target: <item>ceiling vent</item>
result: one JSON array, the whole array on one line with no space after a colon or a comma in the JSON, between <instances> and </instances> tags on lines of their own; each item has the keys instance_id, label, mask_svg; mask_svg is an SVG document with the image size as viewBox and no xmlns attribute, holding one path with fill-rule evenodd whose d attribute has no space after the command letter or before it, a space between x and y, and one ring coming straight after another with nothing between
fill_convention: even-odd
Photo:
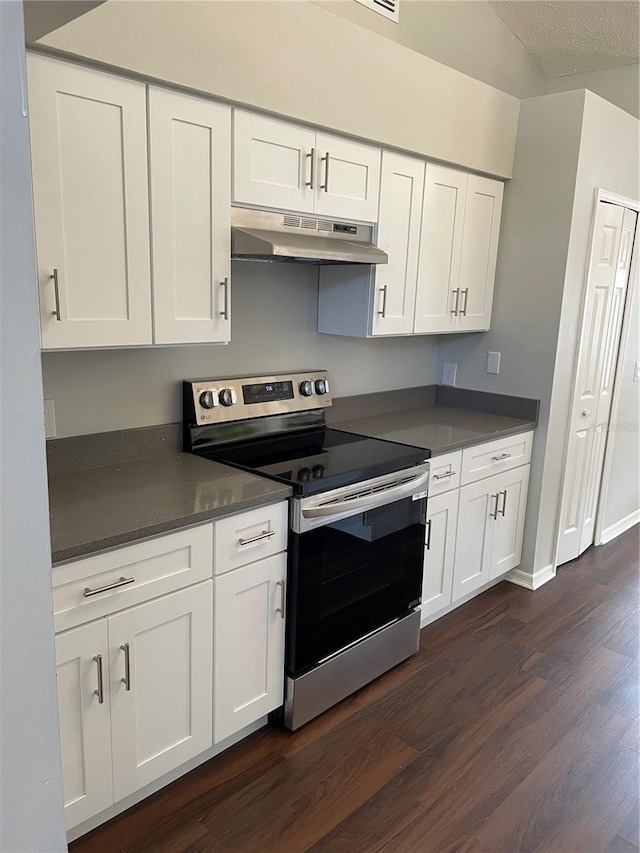
<instances>
[{"instance_id":1,"label":"ceiling vent","mask_svg":"<svg viewBox=\"0 0 640 853\"><path fill-rule=\"evenodd\" d=\"M358 2L388 19L396 23L399 21L399 0L355 0Z\"/></svg>"}]
</instances>

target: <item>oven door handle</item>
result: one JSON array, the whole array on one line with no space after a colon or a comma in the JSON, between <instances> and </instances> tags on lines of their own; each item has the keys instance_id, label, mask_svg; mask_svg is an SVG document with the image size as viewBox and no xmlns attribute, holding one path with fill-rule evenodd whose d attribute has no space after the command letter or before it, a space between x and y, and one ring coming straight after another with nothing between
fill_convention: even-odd
<instances>
[{"instance_id":1,"label":"oven door handle","mask_svg":"<svg viewBox=\"0 0 640 853\"><path fill-rule=\"evenodd\" d=\"M340 515L345 512L361 510L367 510L383 506L421 491L421 487L427 485L429 478L429 472L427 471L398 486L393 487L360 497L355 497L338 502L334 502L322 505L304 507L301 511L303 518L308 519L320 518Z\"/></svg>"}]
</instances>

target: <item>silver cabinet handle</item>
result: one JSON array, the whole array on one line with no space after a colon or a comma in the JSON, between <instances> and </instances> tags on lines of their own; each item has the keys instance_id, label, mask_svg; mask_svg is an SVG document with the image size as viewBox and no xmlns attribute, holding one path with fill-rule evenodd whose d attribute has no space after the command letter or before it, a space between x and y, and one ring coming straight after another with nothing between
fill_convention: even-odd
<instances>
[{"instance_id":1,"label":"silver cabinet handle","mask_svg":"<svg viewBox=\"0 0 640 853\"><path fill-rule=\"evenodd\" d=\"M430 519L426 522L427 527L426 550L430 550L431 541L432 523L432 519Z\"/></svg>"},{"instance_id":2,"label":"silver cabinet handle","mask_svg":"<svg viewBox=\"0 0 640 853\"><path fill-rule=\"evenodd\" d=\"M58 269L54 268L52 273L49 278L53 281L54 286L55 304L55 309L51 314L56 317L57 321L62 321L61 314L60 301L59 286Z\"/></svg>"},{"instance_id":3,"label":"silver cabinet handle","mask_svg":"<svg viewBox=\"0 0 640 853\"><path fill-rule=\"evenodd\" d=\"M224 305L223 310L220 311L220 315L224 317L227 321L229 319L228 290L228 286L229 280L227 276L220 282L220 286L224 288Z\"/></svg>"},{"instance_id":4,"label":"silver cabinet handle","mask_svg":"<svg viewBox=\"0 0 640 853\"><path fill-rule=\"evenodd\" d=\"M263 531L262 533L256 536L247 539L239 538L238 543L240 546L244 546L250 544L270 538L274 536L276 532L274 531Z\"/></svg>"},{"instance_id":5,"label":"silver cabinet handle","mask_svg":"<svg viewBox=\"0 0 640 853\"><path fill-rule=\"evenodd\" d=\"M505 460L503 459L511 458L512 454L510 453L503 453L497 456L493 456L492 459L494 462Z\"/></svg>"},{"instance_id":6,"label":"silver cabinet handle","mask_svg":"<svg viewBox=\"0 0 640 853\"><path fill-rule=\"evenodd\" d=\"M460 290L461 289L457 288L452 291L452 293L455 294L455 301L453 309L451 312L452 315L457 316L458 312L458 306L459 300Z\"/></svg>"},{"instance_id":7,"label":"silver cabinet handle","mask_svg":"<svg viewBox=\"0 0 640 853\"><path fill-rule=\"evenodd\" d=\"M495 520L497 520L498 511L499 493L493 495L492 494L490 499L495 500L495 504L494 511L489 513L490 517Z\"/></svg>"},{"instance_id":8,"label":"silver cabinet handle","mask_svg":"<svg viewBox=\"0 0 640 853\"><path fill-rule=\"evenodd\" d=\"M467 312L468 296L469 290L470 289L466 288L460 291L461 295L464 294L464 300L463 307L461 307L460 314L462 316L466 316Z\"/></svg>"},{"instance_id":9,"label":"silver cabinet handle","mask_svg":"<svg viewBox=\"0 0 640 853\"><path fill-rule=\"evenodd\" d=\"M310 177L309 181L305 182L305 186L309 187L312 191L314 188L314 183L315 161L315 149L316 148L312 147L310 153L305 156L310 159Z\"/></svg>"},{"instance_id":10,"label":"silver cabinet handle","mask_svg":"<svg viewBox=\"0 0 640 853\"><path fill-rule=\"evenodd\" d=\"M123 576L116 582L94 589L87 587L84 589L83 596L88 597L95 595L130 584L135 583L135 577L127 578Z\"/></svg>"},{"instance_id":11,"label":"silver cabinet handle","mask_svg":"<svg viewBox=\"0 0 640 853\"><path fill-rule=\"evenodd\" d=\"M121 681L125 686L126 691L130 691L131 687L130 655L130 646L129 642L124 644L119 647L125 654L125 674Z\"/></svg>"},{"instance_id":12,"label":"silver cabinet handle","mask_svg":"<svg viewBox=\"0 0 640 853\"><path fill-rule=\"evenodd\" d=\"M506 509L507 501L507 490L505 489L499 494L504 495L502 509L501 507L500 513L504 518Z\"/></svg>"},{"instance_id":13,"label":"silver cabinet handle","mask_svg":"<svg viewBox=\"0 0 640 853\"><path fill-rule=\"evenodd\" d=\"M282 619L285 619L285 607L286 599L285 580L279 580L276 585L281 587L281 603L279 608L276 608L276 613L280 613Z\"/></svg>"},{"instance_id":14,"label":"silver cabinet handle","mask_svg":"<svg viewBox=\"0 0 640 853\"><path fill-rule=\"evenodd\" d=\"M321 157L321 162L325 162L325 173L324 184L320 184L320 189L328 193L329 187L328 181L329 179L329 165L330 155L327 150L325 157Z\"/></svg>"},{"instance_id":15,"label":"silver cabinet handle","mask_svg":"<svg viewBox=\"0 0 640 853\"><path fill-rule=\"evenodd\" d=\"M104 689L103 676L102 655L98 654L93 657L93 659L97 665L97 689L93 692L98 698L98 704L104 704Z\"/></svg>"},{"instance_id":16,"label":"silver cabinet handle","mask_svg":"<svg viewBox=\"0 0 640 853\"><path fill-rule=\"evenodd\" d=\"M435 480L446 479L456 475L457 472L456 472L452 470L441 474L434 474L432 478L433 479Z\"/></svg>"},{"instance_id":17,"label":"silver cabinet handle","mask_svg":"<svg viewBox=\"0 0 640 853\"><path fill-rule=\"evenodd\" d=\"M387 293L387 285L385 285L380 288L382 295L382 306L378 313L383 319L386 315Z\"/></svg>"}]
</instances>

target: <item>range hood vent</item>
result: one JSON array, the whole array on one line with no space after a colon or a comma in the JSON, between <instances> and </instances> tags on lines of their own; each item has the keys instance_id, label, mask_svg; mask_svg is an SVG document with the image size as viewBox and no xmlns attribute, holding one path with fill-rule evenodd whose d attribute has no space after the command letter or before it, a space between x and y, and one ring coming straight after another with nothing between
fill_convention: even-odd
<instances>
[{"instance_id":1,"label":"range hood vent","mask_svg":"<svg viewBox=\"0 0 640 853\"><path fill-rule=\"evenodd\" d=\"M272 262L293 262L317 264L376 264L388 262L388 255L373 244L373 226L331 220L293 214L288 214L232 207L231 216L231 254L233 259Z\"/></svg>"}]
</instances>

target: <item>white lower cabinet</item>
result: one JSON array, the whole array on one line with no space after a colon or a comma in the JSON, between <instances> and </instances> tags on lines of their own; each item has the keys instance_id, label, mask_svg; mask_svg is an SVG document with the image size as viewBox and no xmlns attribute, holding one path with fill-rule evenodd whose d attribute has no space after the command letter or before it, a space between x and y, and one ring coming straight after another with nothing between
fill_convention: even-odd
<instances>
[{"instance_id":1,"label":"white lower cabinet","mask_svg":"<svg viewBox=\"0 0 640 853\"><path fill-rule=\"evenodd\" d=\"M286 576L286 554L282 553L214 577L214 741L218 743L281 705L283 701Z\"/></svg>"},{"instance_id":2,"label":"white lower cabinet","mask_svg":"<svg viewBox=\"0 0 640 853\"><path fill-rule=\"evenodd\" d=\"M458 490L454 489L429 500L427 511L427 532L422 592L421 618L432 615L451 603L452 599L452 585L454 564L455 542L458 514Z\"/></svg>"}]
</instances>

